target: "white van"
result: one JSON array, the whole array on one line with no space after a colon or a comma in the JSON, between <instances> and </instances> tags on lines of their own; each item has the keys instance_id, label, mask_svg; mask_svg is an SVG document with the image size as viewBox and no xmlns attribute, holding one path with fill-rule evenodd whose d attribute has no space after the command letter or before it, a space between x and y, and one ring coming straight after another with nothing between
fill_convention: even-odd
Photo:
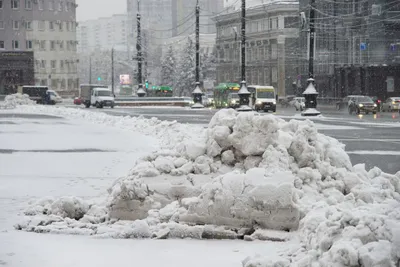
<instances>
[{"instance_id":1,"label":"white van","mask_svg":"<svg viewBox=\"0 0 400 267\"><path fill-rule=\"evenodd\" d=\"M251 85L247 87L249 88L248 89L252 94L252 99L251 103L254 110L258 111L263 110L267 112L270 111L276 112L276 102L277 96L274 87L270 86Z\"/></svg>"}]
</instances>

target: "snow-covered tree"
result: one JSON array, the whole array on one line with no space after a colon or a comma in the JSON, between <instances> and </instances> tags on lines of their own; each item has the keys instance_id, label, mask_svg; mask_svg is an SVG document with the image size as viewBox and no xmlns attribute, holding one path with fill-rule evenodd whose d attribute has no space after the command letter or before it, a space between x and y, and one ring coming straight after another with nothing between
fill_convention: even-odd
<instances>
[{"instance_id":1,"label":"snow-covered tree","mask_svg":"<svg viewBox=\"0 0 400 267\"><path fill-rule=\"evenodd\" d=\"M204 80L216 81L216 70L217 60L216 53L216 48L215 45L211 54L205 53L202 55L201 60L201 78Z\"/></svg>"},{"instance_id":2,"label":"snow-covered tree","mask_svg":"<svg viewBox=\"0 0 400 267\"><path fill-rule=\"evenodd\" d=\"M167 52L162 61L161 66L161 84L169 86L174 87L175 79L176 63L176 59L174 53L173 47L171 46L170 45Z\"/></svg>"},{"instance_id":3,"label":"snow-covered tree","mask_svg":"<svg viewBox=\"0 0 400 267\"><path fill-rule=\"evenodd\" d=\"M192 39L189 36L188 39L184 49L183 48L182 56L177 67L176 76L175 95L182 96L191 96L192 92L194 88L195 80L195 45Z\"/></svg>"}]
</instances>

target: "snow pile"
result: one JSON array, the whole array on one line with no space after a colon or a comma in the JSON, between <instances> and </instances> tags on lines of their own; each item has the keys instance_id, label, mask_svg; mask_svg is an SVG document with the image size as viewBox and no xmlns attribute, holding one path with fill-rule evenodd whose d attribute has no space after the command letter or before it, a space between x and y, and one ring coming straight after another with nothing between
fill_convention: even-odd
<instances>
[{"instance_id":1,"label":"snow pile","mask_svg":"<svg viewBox=\"0 0 400 267\"><path fill-rule=\"evenodd\" d=\"M290 236L274 233L264 233L262 228L281 230L296 230L302 241L301 249L279 255L275 258L265 258L261 255L243 260L243 266L395 266L400 258L400 173L393 175L384 173L376 168L366 172L364 165L352 166L342 144L334 139L318 133L312 121L285 121L271 115L263 116L253 113L238 113L232 110L221 110L213 117L205 135L185 132L178 138L169 138L169 143L160 150L138 161L127 177L117 180L110 188L106 207L97 207L95 211L78 201L68 204L63 201L57 201L57 205L43 203L44 208L33 208L40 213L15 227L26 231L78 233L117 238L235 238L271 240L287 240ZM130 126L150 132L158 131L164 135L177 133L180 128L179 124L171 124L172 131L165 130L162 123L150 120L151 126ZM98 119L106 123L123 125L106 116Z\"/></svg>"},{"instance_id":2,"label":"snow pile","mask_svg":"<svg viewBox=\"0 0 400 267\"><path fill-rule=\"evenodd\" d=\"M5 100L3 104L2 102L1 108L6 109L13 109L21 105L36 105L36 102L31 100L27 94L23 94L17 93L18 94L8 95L5 98Z\"/></svg>"}]
</instances>

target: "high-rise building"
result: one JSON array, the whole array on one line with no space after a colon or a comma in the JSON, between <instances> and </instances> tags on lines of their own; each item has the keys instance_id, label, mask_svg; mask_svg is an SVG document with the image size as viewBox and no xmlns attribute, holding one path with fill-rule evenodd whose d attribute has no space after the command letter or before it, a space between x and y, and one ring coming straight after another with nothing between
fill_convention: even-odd
<instances>
[{"instance_id":1,"label":"high-rise building","mask_svg":"<svg viewBox=\"0 0 400 267\"><path fill-rule=\"evenodd\" d=\"M77 72L77 66L78 60L76 54L77 47L76 32L76 7L75 0L12 0L8 1L0 0L0 50L17 52L24 51L34 51L34 83L38 85L47 85L61 94L66 95L77 94L79 83ZM0 87L4 78L0 72ZM5 64L5 62L0 62L0 64Z\"/></svg>"},{"instance_id":2,"label":"high-rise building","mask_svg":"<svg viewBox=\"0 0 400 267\"><path fill-rule=\"evenodd\" d=\"M129 28L126 14L119 14L109 17L100 18L98 19L79 22L79 27L77 28L78 50L79 53L88 53L97 50L111 50L112 48L125 51L129 50L128 45L128 38Z\"/></svg>"}]
</instances>

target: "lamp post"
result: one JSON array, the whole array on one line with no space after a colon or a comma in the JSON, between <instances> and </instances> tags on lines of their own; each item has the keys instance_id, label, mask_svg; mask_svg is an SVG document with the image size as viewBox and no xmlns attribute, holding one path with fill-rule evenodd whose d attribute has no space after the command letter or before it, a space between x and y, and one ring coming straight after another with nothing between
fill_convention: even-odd
<instances>
[{"instance_id":1,"label":"lamp post","mask_svg":"<svg viewBox=\"0 0 400 267\"><path fill-rule=\"evenodd\" d=\"M309 74L308 85L306 89L303 93L305 100L305 109L301 115L304 116L317 116L321 114L317 109L317 99L318 93L314 85L315 82L314 77L314 54L315 46L314 48L315 30L315 0L311 0L310 3L309 39Z\"/></svg>"},{"instance_id":2,"label":"lamp post","mask_svg":"<svg viewBox=\"0 0 400 267\"><path fill-rule=\"evenodd\" d=\"M140 5L140 0L138 0L137 3L138 8L137 19L137 50L138 70L138 87L137 94L139 97L143 97L147 94L146 93L143 89L142 78L142 62L143 58L142 54L141 35L141 24Z\"/></svg>"},{"instance_id":3,"label":"lamp post","mask_svg":"<svg viewBox=\"0 0 400 267\"><path fill-rule=\"evenodd\" d=\"M194 105L192 105L192 108L205 108L202 104L202 96L203 92L200 88L200 40L199 36L200 30L200 8L198 0L197 1L196 8L195 13L196 11L196 83L194 91L192 93L193 97Z\"/></svg>"},{"instance_id":4,"label":"lamp post","mask_svg":"<svg viewBox=\"0 0 400 267\"><path fill-rule=\"evenodd\" d=\"M240 111L252 111L252 110L249 106L249 99L251 94L248 90L246 84L246 0L242 0L242 5L241 9L242 13L241 20L241 61L241 87L238 93L240 106L237 110Z\"/></svg>"}]
</instances>

